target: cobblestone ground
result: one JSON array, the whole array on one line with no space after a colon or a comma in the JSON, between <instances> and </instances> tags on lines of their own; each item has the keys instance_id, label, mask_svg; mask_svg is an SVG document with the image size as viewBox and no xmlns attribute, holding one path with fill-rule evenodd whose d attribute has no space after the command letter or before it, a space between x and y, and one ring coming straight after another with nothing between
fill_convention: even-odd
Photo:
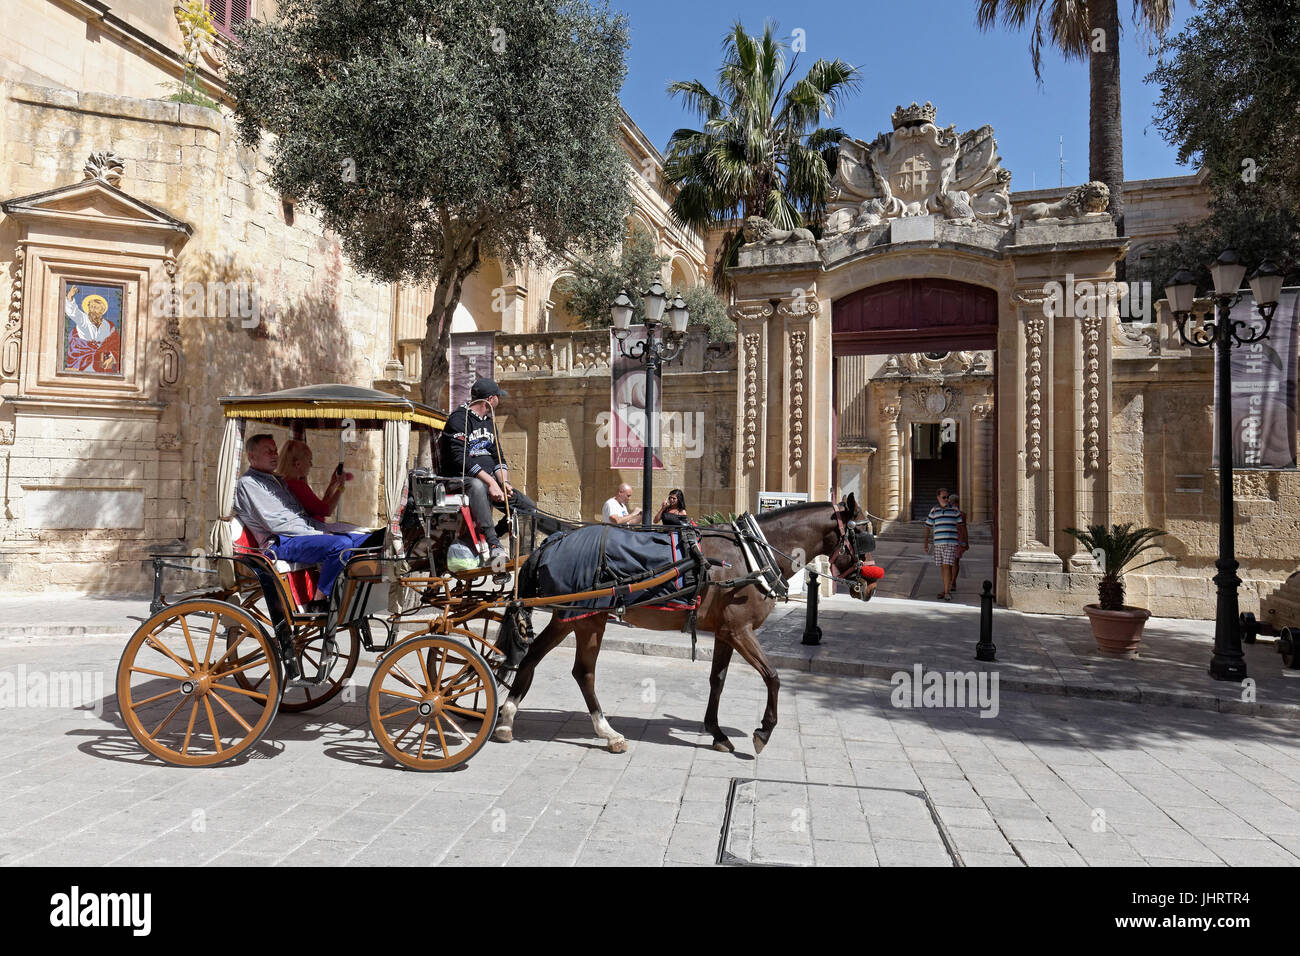
<instances>
[{"instance_id":1,"label":"cobblestone ground","mask_svg":"<svg viewBox=\"0 0 1300 956\"><path fill-rule=\"evenodd\" d=\"M755 758L749 736L762 709L763 685L743 664L733 665L722 708L723 726L735 737L736 754L715 753L699 730L707 693L708 664L612 652L600 659L598 687L606 714L631 745L628 754L611 755L598 743L569 672L573 654L562 647L545 661L516 725L516 743L490 745L459 772L429 775L400 770L383 757L364 724L363 697L310 714L278 716L268 739L246 761L215 768L182 770L147 759L118 721L111 688L122 642L81 638L0 646L0 699L0 860L9 865L670 864L754 863L885 865L1294 865L1300 852L1300 749L1292 723L1256 717L1040 695L1000 694L995 717L980 718L978 708L898 708L886 681L783 673L781 721L764 753ZM53 707L40 688L73 671L87 675L91 708Z\"/></svg>"}]
</instances>

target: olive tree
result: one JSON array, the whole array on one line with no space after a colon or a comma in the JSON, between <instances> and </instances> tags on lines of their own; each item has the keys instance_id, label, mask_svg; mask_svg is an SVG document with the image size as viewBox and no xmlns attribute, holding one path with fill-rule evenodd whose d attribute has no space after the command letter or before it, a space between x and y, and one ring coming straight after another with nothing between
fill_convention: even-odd
<instances>
[{"instance_id":1,"label":"olive tree","mask_svg":"<svg viewBox=\"0 0 1300 956\"><path fill-rule=\"evenodd\" d=\"M444 404L450 325L465 282L486 256L520 264L575 248L608 248L622 236L630 169L618 141L620 89L628 40L626 18L577 0L281 0L276 21L245 25L229 58L228 77L241 139L249 147L267 141L271 186L316 210L325 226L338 234L355 269L380 281L431 283L434 291L422 349L422 399L435 407Z\"/></svg>"}]
</instances>

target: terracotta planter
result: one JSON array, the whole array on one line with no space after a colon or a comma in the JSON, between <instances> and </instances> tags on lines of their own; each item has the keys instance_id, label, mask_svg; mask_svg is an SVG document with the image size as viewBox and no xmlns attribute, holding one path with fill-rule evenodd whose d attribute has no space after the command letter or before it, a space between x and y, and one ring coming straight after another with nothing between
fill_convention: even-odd
<instances>
[{"instance_id":1,"label":"terracotta planter","mask_svg":"<svg viewBox=\"0 0 1300 956\"><path fill-rule=\"evenodd\" d=\"M1126 658L1135 658L1145 622L1151 615L1148 609L1126 606L1119 610L1104 610L1094 603L1083 607L1089 618L1099 652L1105 655Z\"/></svg>"}]
</instances>

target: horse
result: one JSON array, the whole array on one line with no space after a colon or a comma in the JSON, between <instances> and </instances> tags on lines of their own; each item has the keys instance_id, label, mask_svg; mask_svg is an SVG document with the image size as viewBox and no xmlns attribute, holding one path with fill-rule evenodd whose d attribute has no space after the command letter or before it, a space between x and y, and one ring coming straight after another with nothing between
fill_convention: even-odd
<instances>
[{"instance_id":1,"label":"horse","mask_svg":"<svg viewBox=\"0 0 1300 956\"><path fill-rule=\"evenodd\" d=\"M740 581L747 566L735 533L725 534L728 526L700 528L699 547L710 561L707 572L710 582L696 611L696 629L713 633L715 640L710 679L710 694L703 725L713 737L713 749L731 753L736 749L718 723L719 704L733 651L755 669L765 683L768 698L760 726L753 731L754 752L761 752L777 723L777 703L780 679L757 641L756 632L775 607L776 597L765 593L754 581ZM795 561L810 563L817 556L828 556L836 577L846 581L861 600L870 600L880 577L867 578L862 565L874 548L874 538L854 527L861 513L851 493L842 505L820 502L794 504L756 517L757 524L774 551L772 556L780 574L787 579L797 572ZM557 613L530 645L519 666L507 700L501 705L494 739L500 743L513 741L513 721L530 687L537 664L571 632L575 634L576 652L572 673L585 700L596 733L613 753L626 752L628 742L608 723L595 693L595 668L610 611L601 611L576 619L562 619ZM622 616L630 625L654 630L681 631L688 625L688 610L630 606ZM521 574L520 597L545 596L524 592L535 589L536 573L526 562ZM528 559L533 562L547 558L545 548ZM503 628L511 626L510 616Z\"/></svg>"}]
</instances>

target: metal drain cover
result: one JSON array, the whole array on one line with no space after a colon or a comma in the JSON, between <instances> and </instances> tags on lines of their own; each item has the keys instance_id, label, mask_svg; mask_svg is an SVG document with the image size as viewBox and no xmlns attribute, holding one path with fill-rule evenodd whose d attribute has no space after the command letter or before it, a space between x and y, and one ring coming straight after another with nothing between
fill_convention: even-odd
<instances>
[{"instance_id":1,"label":"metal drain cover","mask_svg":"<svg viewBox=\"0 0 1300 956\"><path fill-rule=\"evenodd\" d=\"M952 845L925 793L920 791L755 779L732 779L717 859L719 864L785 866L848 865L915 866L960 866Z\"/></svg>"}]
</instances>

